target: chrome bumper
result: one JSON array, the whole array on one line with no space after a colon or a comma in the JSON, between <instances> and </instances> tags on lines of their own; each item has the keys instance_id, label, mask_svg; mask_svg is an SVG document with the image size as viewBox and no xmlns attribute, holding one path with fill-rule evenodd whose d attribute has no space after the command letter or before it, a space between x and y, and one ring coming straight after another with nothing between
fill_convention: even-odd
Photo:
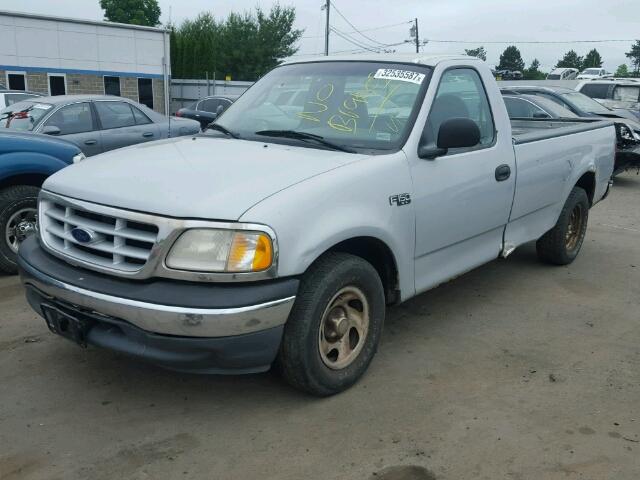
<instances>
[{"instance_id":1,"label":"chrome bumper","mask_svg":"<svg viewBox=\"0 0 640 480\"><path fill-rule=\"evenodd\" d=\"M196 337L220 337L240 335L256 332L283 325L286 321L295 299L293 296L260 304L233 308L210 309L200 308L189 308L143 302L109 295L85 289L62 282L38 270L26 262L20 262L20 273L22 281L27 288L34 288L45 297L59 300L88 311L122 320L148 332L170 335Z\"/></svg>"}]
</instances>

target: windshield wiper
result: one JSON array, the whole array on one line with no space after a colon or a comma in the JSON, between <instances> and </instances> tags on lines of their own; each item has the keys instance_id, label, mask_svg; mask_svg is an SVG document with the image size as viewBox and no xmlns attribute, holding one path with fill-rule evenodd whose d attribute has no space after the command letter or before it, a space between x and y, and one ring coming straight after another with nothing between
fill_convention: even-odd
<instances>
[{"instance_id":1,"label":"windshield wiper","mask_svg":"<svg viewBox=\"0 0 640 480\"><path fill-rule=\"evenodd\" d=\"M235 139L238 139L239 137L238 135L232 132L225 127L216 123L211 123L206 126L205 130L208 129L219 131Z\"/></svg>"},{"instance_id":2,"label":"windshield wiper","mask_svg":"<svg viewBox=\"0 0 640 480\"><path fill-rule=\"evenodd\" d=\"M292 130L263 130L255 132L255 135L274 137L298 139L301 140L310 140L315 141L320 144L334 150L350 153L356 153L356 151L349 148L324 139L322 136L310 133Z\"/></svg>"}]
</instances>

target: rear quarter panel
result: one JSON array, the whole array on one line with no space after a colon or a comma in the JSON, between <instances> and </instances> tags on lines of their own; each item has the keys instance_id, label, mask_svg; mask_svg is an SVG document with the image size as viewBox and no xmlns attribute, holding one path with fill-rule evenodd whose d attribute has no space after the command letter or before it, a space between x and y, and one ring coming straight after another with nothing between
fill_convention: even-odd
<instances>
[{"instance_id":1,"label":"rear quarter panel","mask_svg":"<svg viewBox=\"0 0 640 480\"><path fill-rule=\"evenodd\" d=\"M521 144L514 145L517 164L516 191L509 224L505 236L506 242L515 246L538 238L554 226L569 194L580 178L587 172L595 172L596 180L594 196L594 204L605 194L613 169L616 136L614 127L612 126Z\"/></svg>"}]
</instances>

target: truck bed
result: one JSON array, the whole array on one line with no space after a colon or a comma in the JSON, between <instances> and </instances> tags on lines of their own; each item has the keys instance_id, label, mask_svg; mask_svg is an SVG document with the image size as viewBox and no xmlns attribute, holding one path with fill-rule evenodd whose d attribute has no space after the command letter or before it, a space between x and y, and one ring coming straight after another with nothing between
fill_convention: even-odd
<instances>
[{"instance_id":1,"label":"truck bed","mask_svg":"<svg viewBox=\"0 0 640 480\"><path fill-rule=\"evenodd\" d=\"M614 123L608 120L592 119L572 119L568 120L562 119L511 119L512 131L512 135L514 144L522 144L589 131L612 126Z\"/></svg>"}]
</instances>

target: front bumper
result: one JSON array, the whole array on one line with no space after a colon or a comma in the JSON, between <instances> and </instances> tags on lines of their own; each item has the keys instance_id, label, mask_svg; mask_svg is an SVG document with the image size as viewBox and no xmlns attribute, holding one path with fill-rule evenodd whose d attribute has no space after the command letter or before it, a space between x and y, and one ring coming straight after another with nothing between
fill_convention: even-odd
<instances>
[{"instance_id":1,"label":"front bumper","mask_svg":"<svg viewBox=\"0 0 640 480\"><path fill-rule=\"evenodd\" d=\"M35 236L25 241L20 248L18 262L22 281L27 290L27 299L36 312L46 319L43 307L54 309L82 320L83 324L90 325L84 336L86 343L107 348L138 357L171 369L212 373L243 373L267 370L276 356L285 322L293 305L298 286L298 279L287 279L230 285L158 280L143 282L110 277L71 266L43 251Z\"/></svg>"}]
</instances>

